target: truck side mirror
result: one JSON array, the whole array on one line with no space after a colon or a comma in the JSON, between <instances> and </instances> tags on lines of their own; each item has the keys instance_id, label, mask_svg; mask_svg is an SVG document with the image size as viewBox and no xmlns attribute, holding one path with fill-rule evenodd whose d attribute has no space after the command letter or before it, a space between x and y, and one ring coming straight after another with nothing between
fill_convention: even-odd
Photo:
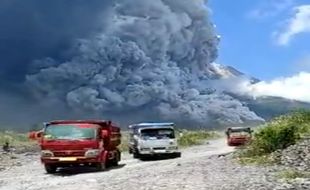
<instances>
[{"instance_id":1,"label":"truck side mirror","mask_svg":"<svg viewBox=\"0 0 310 190\"><path fill-rule=\"evenodd\" d=\"M139 136L140 135L135 134L134 136L133 134L133 139L138 140Z\"/></svg>"},{"instance_id":2,"label":"truck side mirror","mask_svg":"<svg viewBox=\"0 0 310 190\"><path fill-rule=\"evenodd\" d=\"M43 132L41 131L37 132L39 131L31 131L30 133L29 131L28 138L31 140L36 140L40 139L43 135Z\"/></svg>"},{"instance_id":3,"label":"truck side mirror","mask_svg":"<svg viewBox=\"0 0 310 190\"><path fill-rule=\"evenodd\" d=\"M35 140L35 132L29 132L28 135L28 139L33 140Z\"/></svg>"},{"instance_id":4,"label":"truck side mirror","mask_svg":"<svg viewBox=\"0 0 310 190\"><path fill-rule=\"evenodd\" d=\"M38 139L42 137L43 136L43 132L41 131L36 133L36 138Z\"/></svg>"}]
</instances>

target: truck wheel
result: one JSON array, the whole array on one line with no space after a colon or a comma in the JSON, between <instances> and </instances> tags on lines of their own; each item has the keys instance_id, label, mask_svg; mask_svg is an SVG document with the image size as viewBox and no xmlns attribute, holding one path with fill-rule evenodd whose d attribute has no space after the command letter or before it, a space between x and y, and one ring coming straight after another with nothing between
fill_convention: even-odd
<instances>
[{"instance_id":1,"label":"truck wheel","mask_svg":"<svg viewBox=\"0 0 310 190\"><path fill-rule=\"evenodd\" d=\"M133 158L140 158L140 155L137 149L134 153L133 151Z\"/></svg>"},{"instance_id":2,"label":"truck wheel","mask_svg":"<svg viewBox=\"0 0 310 190\"><path fill-rule=\"evenodd\" d=\"M121 159L121 152L119 151L117 151L117 153L116 157L112 160L111 161L111 165L114 166L118 166L118 163Z\"/></svg>"},{"instance_id":3,"label":"truck wheel","mask_svg":"<svg viewBox=\"0 0 310 190\"><path fill-rule=\"evenodd\" d=\"M170 158L177 158L181 157L181 152L176 152L178 153L172 153L170 156Z\"/></svg>"},{"instance_id":4,"label":"truck wheel","mask_svg":"<svg viewBox=\"0 0 310 190\"><path fill-rule=\"evenodd\" d=\"M128 151L130 155L131 154L133 153L133 152L131 148L130 147Z\"/></svg>"},{"instance_id":5,"label":"truck wheel","mask_svg":"<svg viewBox=\"0 0 310 190\"><path fill-rule=\"evenodd\" d=\"M106 168L106 163L102 162L98 163L96 163L95 167L96 165L96 170L99 171L104 171Z\"/></svg>"},{"instance_id":6,"label":"truck wheel","mask_svg":"<svg viewBox=\"0 0 310 190\"><path fill-rule=\"evenodd\" d=\"M232 143L228 143L228 146L236 146Z\"/></svg>"},{"instance_id":7,"label":"truck wheel","mask_svg":"<svg viewBox=\"0 0 310 190\"><path fill-rule=\"evenodd\" d=\"M177 152L179 153L175 153L175 157L177 158L181 157L181 152Z\"/></svg>"},{"instance_id":8,"label":"truck wheel","mask_svg":"<svg viewBox=\"0 0 310 190\"><path fill-rule=\"evenodd\" d=\"M50 164L45 164L44 167L45 165L45 169L48 174L52 174L56 173L57 167L57 166Z\"/></svg>"},{"instance_id":9,"label":"truck wheel","mask_svg":"<svg viewBox=\"0 0 310 190\"><path fill-rule=\"evenodd\" d=\"M111 165L114 166L118 166L118 161L115 159L114 158L111 162Z\"/></svg>"}]
</instances>

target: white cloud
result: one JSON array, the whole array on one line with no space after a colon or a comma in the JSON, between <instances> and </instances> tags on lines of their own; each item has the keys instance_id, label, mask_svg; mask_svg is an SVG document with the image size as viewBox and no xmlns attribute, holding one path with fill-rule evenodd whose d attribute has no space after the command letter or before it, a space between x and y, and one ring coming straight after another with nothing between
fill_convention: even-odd
<instances>
[{"instance_id":1,"label":"white cloud","mask_svg":"<svg viewBox=\"0 0 310 190\"><path fill-rule=\"evenodd\" d=\"M248 83L242 83L242 88L246 93L255 97L264 96L272 96L281 97L289 99L310 102L310 73L308 72L300 72L300 73L294 76L285 78L280 78L273 80L269 82L263 81L252 85Z\"/></svg>"},{"instance_id":2,"label":"white cloud","mask_svg":"<svg viewBox=\"0 0 310 190\"><path fill-rule=\"evenodd\" d=\"M271 17L276 16L286 10L293 6L295 0L268 0L264 1L259 5L257 6L259 7L252 10L248 13L248 17L256 19L262 19Z\"/></svg>"},{"instance_id":3,"label":"white cloud","mask_svg":"<svg viewBox=\"0 0 310 190\"><path fill-rule=\"evenodd\" d=\"M293 38L298 34L306 32L310 32L310 5L300 5L302 6L295 7L294 10L294 15L292 18L288 19L285 26L283 31L278 31L273 34L276 38L276 43L279 45L288 45L292 39Z\"/></svg>"}]
</instances>

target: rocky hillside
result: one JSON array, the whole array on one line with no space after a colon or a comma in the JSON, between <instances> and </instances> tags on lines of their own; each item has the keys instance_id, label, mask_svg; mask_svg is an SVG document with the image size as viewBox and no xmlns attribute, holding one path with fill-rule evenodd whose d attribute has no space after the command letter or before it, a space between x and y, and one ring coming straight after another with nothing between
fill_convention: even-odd
<instances>
[{"instance_id":1,"label":"rocky hillside","mask_svg":"<svg viewBox=\"0 0 310 190\"><path fill-rule=\"evenodd\" d=\"M280 115L286 114L286 113L300 109L310 109L310 103L293 100L289 100L284 98L267 96L263 97L259 97L255 99L251 97L232 95L234 97L245 103L249 109L253 111L259 116L265 119L265 120L269 120Z\"/></svg>"},{"instance_id":2,"label":"rocky hillside","mask_svg":"<svg viewBox=\"0 0 310 190\"><path fill-rule=\"evenodd\" d=\"M252 142L244 149L236 153L238 160L245 164L260 164L267 165L273 168L272 175L276 176L279 182L284 184L283 189L310 189L310 119L310 111L299 111L289 114L280 116L272 120L265 125L265 127L257 129L254 135Z\"/></svg>"},{"instance_id":3,"label":"rocky hillside","mask_svg":"<svg viewBox=\"0 0 310 190\"><path fill-rule=\"evenodd\" d=\"M289 167L298 171L305 172L310 172L310 142L310 138L307 138L294 145L292 145L285 149L277 152L273 153L274 158L282 165ZM310 173L309 174L309 179L310 177ZM310 183L310 178L309 181Z\"/></svg>"},{"instance_id":4,"label":"rocky hillside","mask_svg":"<svg viewBox=\"0 0 310 190\"><path fill-rule=\"evenodd\" d=\"M279 97L267 96L263 96L254 98L248 95L241 95L226 89L228 87L224 87L222 93L231 97L241 102L243 106L246 106L249 110L254 112L258 117L262 118L267 121L278 116L300 109L310 109L310 103L287 99ZM260 82L260 80L256 78L247 76L245 74L230 66L225 66L218 64L212 64L213 72L217 73L216 80L222 79L226 79L230 77L242 77L247 78L251 84ZM257 123L257 120L252 120L252 122ZM248 120L245 124L251 123ZM221 85L225 86L228 84L223 84ZM216 92L216 86L214 90Z\"/></svg>"},{"instance_id":5,"label":"rocky hillside","mask_svg":"<svg viewBox=\"0 0 310 190\"><path fill-rule=\"evenodd\" d=\"M280 166L275 168L276 175L279 180L278 181L283 184L281 189L292 189L303 190L310 189L310 138L302 140L298 143L287 148L283 150L277 151L272 154L273 159L275 159Z\"/></svg>"}]
</instances>

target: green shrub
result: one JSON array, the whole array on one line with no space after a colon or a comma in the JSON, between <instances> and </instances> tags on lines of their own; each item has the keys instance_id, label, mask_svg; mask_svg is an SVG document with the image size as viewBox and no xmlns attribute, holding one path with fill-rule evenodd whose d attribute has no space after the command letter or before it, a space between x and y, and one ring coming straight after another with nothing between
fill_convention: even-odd
<instances>
[{"instance_id":1,"label":"green shrub","mask_svg":"<svg viewBox=\"0 0 310 190\"><path fill-rule=\"evenodd\" d=\"M0 143L1 145L5 143L6 142L10 142L8 143L13 144L20 143L29 142L28 138L26 134L21 134L10 131L3 131L5 132L0 132Z\"/></svg>"},{"instance_id":2,"label":"green shrub","mask_svg":"<svg viewBox=\"0 0 310 190\"><path fill-rule=\"evenodd\" d=\"M310 178L310 173L308 172L295 170L293 169L287 169L289 170L285 170L278 173L277 177L281 179L289 179L304 178Z\"/></svg>"},{"instance_id":3,"label":"green shrub","mask_svg":"<svg viewBox=\"0 0 310 190\"><path fill-rule=\"evenodd\" d=\"M205 140L212 138L214 138L218 136L218 134L214 132L210 132L205 130L200 130L196 131L183 131L182 133L183 135L178 137L178 142L181 147L186 147L190 146L203 144Z\"/></svg>"},{"instance_id":4,"label":"green shrub","mask_svg":"<svg viewBox=\"0 0 310 190\"><path fill-rule=\"evenodd\" d=\"M5 131L1 132L0 130L0 147L2 147L7 141L9 144L9 146L16 148L17 152L21 152L29 150L33 150L33 148L36 148L36 143L34 142L29 141L27 134L18 133L10 131Z\"/></svg>"},{"instance_id":5,"label":"green shrub","mask_svg":"<svg viewBox=\"0 0 310 190\"><path fill-rule=\"evenodd\" d=\"M263 165L267 166L272 165L276 163L276 159L275 161L270 155L262 155L264 156L259 156L243 157L239 157L238 160L240 164L249 165L247 164L254 165Z\"/></svg>"},{"instance_id":6,"label":"green shrub","mask_svg":"<svg viewBox=\"0 0 310 190\"><path fill-rule=\"evenodd\" d=\"M254 153L259 155L271 153L279 149L283 149L291 145L296 143L296 141L300 139L300 135L299 134L296 126L294 125L282 125L284 126L279 126L267 127L264 129L255 134L254 140L251 145L254 152Z\"/></svg>"}]
</instances>

